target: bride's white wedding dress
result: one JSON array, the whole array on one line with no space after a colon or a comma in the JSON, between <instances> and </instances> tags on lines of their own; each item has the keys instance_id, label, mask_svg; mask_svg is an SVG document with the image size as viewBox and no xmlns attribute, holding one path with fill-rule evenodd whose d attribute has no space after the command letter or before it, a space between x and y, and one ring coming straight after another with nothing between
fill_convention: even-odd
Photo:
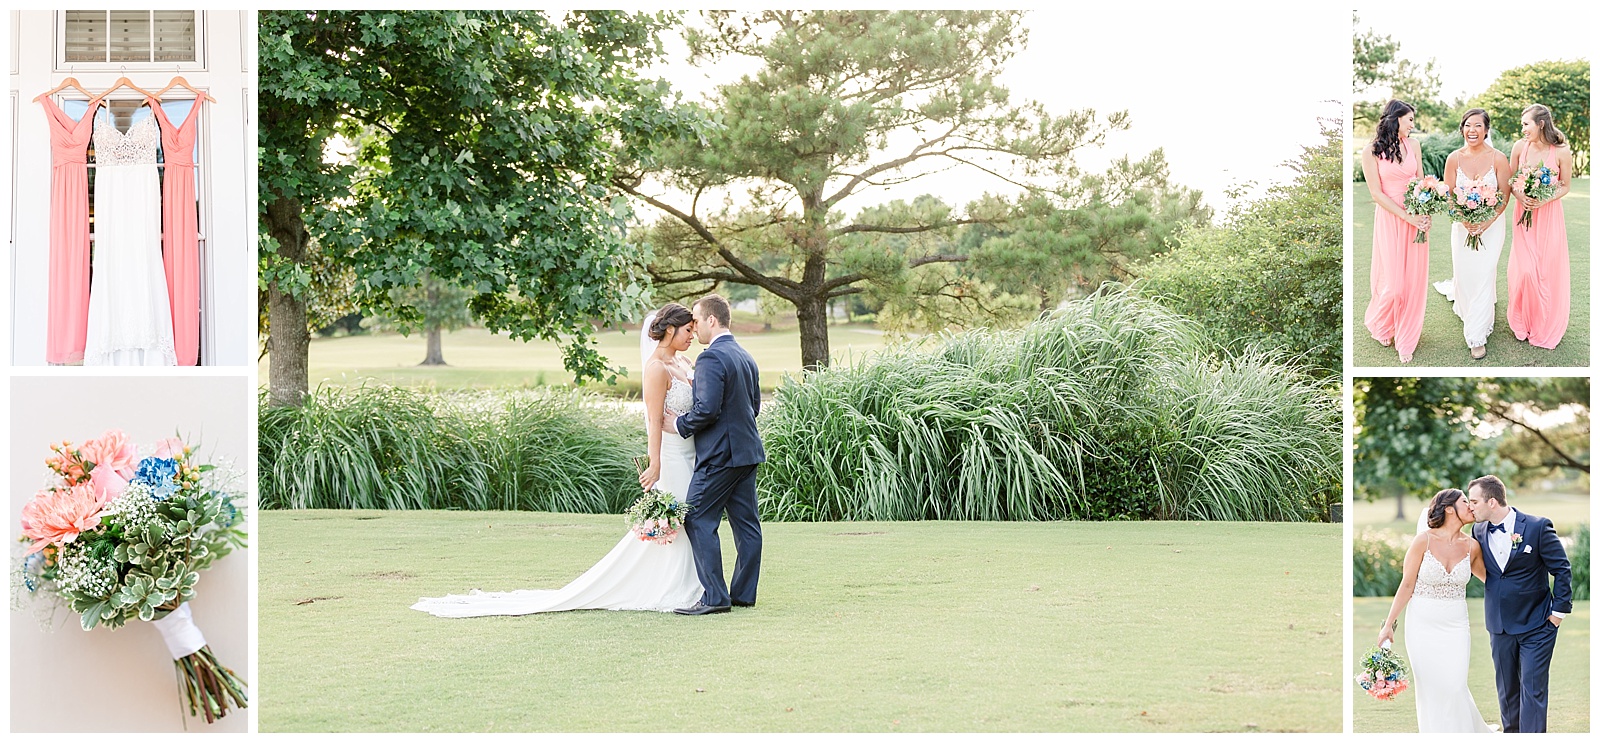
<instances>
[{"instance_id":1,"label":"bride's white wedding dress","mask_svg":"<svg viewBox=\"0 0 1600 743\"><path fill-rule=\"evenodd\" d=\"M517 615L585 609L631 610L666 612L693 605L704 594L695 569L694 557L687 535L681 531L671 544L659 544L643 541L630 532L625 534L616 546L594 566L560 590L519 590L507 592L481 592L422 599L411 607L441 617L471 617L501 615ZM680 502L685 499L695 465L694 439L662 431L660 480L654 488L673 494ZM666 395L665 407L676 416L688 412L693 404L692 385L674 378Z\"/></svg>"},{"instance_id":2,"label":"bride's white wedding dress","mask_svg":"<svg viewBox=\"0 0 1600 743\"><path fill-rule=\"evenodd\" d=\"M1411 667L1419 733L1459 732L1464 733L1488 733L1493 731L1484 721L1467 687L1471 639L1465 590L1471 576L1470 554L1448 569L1429 551L1425 551L1405 617L1405 644Z\"/></svg>"},{"instance_id":3,"label":"bride's white wedding dress","mask_svg":"<svg viewBox=\"0 0 1600 743\"><path fill-rule=\"evenodd\" d=\"M1434 288L1452 302L1455 314L1462 320L1464 337L1469 348L1484 346L1494 324L1499 258L1505 244L1505 214L1500 214L1481 235L1482 245L1481 250L1473 250L1467 246L1468 233L1465 224L1452 222L1451 233L1453 280L1435 282ZM1492 187L1498 187L1496 171L1491 166L1484 179ZM1466 178L1463 169L1457 168L1457 188L1464 187L1471 179Z\"/></svg>"},{"instance_id":4,"label":"bride's white wedding dress","mask_svg":"<svg viewBox=\"0 0 1600 743\"><path fill-rule=\"evenodd\" d=\"M95 119L93 137L96 162L94 178L95 216L91 282L84 357L85 366L175 366L176 362L169 297L162 256L161 194L156 159L161 134L154 114L132 123L126 132L118 130L108 110Z\"/></svg>"}]
</instances>

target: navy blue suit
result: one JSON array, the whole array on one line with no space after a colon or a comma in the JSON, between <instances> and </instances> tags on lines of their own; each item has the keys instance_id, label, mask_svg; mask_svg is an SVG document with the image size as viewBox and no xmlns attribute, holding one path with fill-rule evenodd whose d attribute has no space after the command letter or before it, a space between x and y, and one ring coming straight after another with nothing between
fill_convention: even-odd
<instances>
[{"instance_id":1,"label":"navy blue suit","mask_svg":"<svg viewBox=\"0 0 1600 743\"><path fill-rule=\"evenodd\" d=\"M1488 521L1475 524L1472 530L1481 547L1487 575L1484 601L1486 626L1490 634L1503 732L1546 732L1549 668L1558 630L1549 620L1551 612L1571 613L1573 596L1569 561L1550 520L1518 511L1507 532L1521 537L1512 539L1512 549L1503 568L1497 563L1490 548Z\"/></svg>"},{"instance_id":2,"label":"navy blue suit","mask_svg":"<svg viewBox=\"0 0 1600 743\"><path fill-rule=\"evenodd\" d=\"M680 436L695 438L696 467L685 499L691 508L684 525L694 553L698 575L705 592L701 601L708 606L727 606L732 601L754 605L760 568L761 536L756 490L756 468L766 459L755 422L760 406L759 372L751 356L729 335L716 338L696 358L693 408L675 421ZM737 554L731 589L723 580L721 546L717 531L725 511L732 530Z\"/></svg>"}]
</instances>

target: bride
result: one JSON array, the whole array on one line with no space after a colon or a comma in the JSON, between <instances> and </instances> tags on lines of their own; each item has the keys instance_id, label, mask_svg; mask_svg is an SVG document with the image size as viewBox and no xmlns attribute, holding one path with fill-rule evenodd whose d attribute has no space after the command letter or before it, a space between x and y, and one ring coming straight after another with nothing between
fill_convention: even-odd
<instances>
[{"instance_id":1,"label":"bride","mask_svg":"<svg viewBox=\"0 0 1600 743\"><path fill-rule=\"evenodd\" d=\"M585 609L635 610L668 612L693 605L703 594L688 536L681 531L672 542L664 544L642 541L630 532L593 567L560 590L520 590L508 592L481 592L422 599L411 608L442 617L513 615ZM641 333L641 343L650 465L640 477L641 484L671 493L682 501L686 496L695 463L694 439L676 435L673 421L692 407L692 365L680 354L689 348L694 336L691 310L672 302L646 318Z\"/></svg>"},{"instance_id":2,"label":"bride","mask_svg":"<svg viewBox=\"0 0 1600 743\"><path fill-rule=\"evenodd\" d=\"M1482 360L1487 354L1486 342L1494 324L1498 262L1505 243L1504 211L1509 200L1511 174L1509 159L1489 144L1491 134L1488 114L1484 109L1474 108L1465 113L1459 126L1465 144L1449 155L1443 173L1446 183L1456 190L1475 180L1482 180L1501 192L1496 218L1487 223L1469 226L1459 222L1452 222L1451 234L1453 279L1434 283L1435 288L1453 302L1455 314L1463 320L1465 338L1472 360ZM1468 235L1482 235L1482 248L1474 251L1467 246Z\"/></svg>"},{"instance_id":3,"label":"bride","mask_svg":"<svg viewBox=\"0 0 1600 743\"><path fill-rule=\"evenodd\" d=\"M1392 642L1396 617L1409 606L1405 622L1406 650L1411 664L1419 732L1492 732L1480 714L1467 686L1471 639L1465 590L1471 576L1483 580L1485 567L1477 540L1461 532L1464 524L1475 521L1462 492L1456 488L1437 492L1424 515L1425 522L1405 555L1403 577L1389 613L1379 632L1379 645Z\"/></svg>"}]
</instances>

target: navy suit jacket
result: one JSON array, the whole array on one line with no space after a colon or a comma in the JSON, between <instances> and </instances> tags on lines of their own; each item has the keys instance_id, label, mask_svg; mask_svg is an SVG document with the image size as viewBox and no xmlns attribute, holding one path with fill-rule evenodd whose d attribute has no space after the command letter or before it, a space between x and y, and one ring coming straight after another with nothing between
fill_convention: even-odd
<instances>
[{"instance_id":1,"label":"navy suit jacket","mask_svg":"<svg viewBox=\"0 0 1600 743\"><path fill-rule=\"evenodd\" d=\"M1553 611L1571 613L1573 599L1570 564L1552 523L1547 519L1518 511L1508 531L1521 535L1521 543L1514 545L1503 570L1497 565L1489 546L1487 521L1474 524L1473 535L1481 546L1487 574L1485 600L1486 628L1493 634L1523 634L1541 626ZM1552 594L1551 577L1555 580Z\"/></svg>"},{"instance_id":2,"label":"navy suit jacket","mask_svg":"<svg viewBox=\"0 0 1600 743\"><path fill-rule=\"evenodd\" d=\"M694 403L691 410L678 418L676 424L679 434L685 438L695 436L696 468L748 466L765 462L765 457L755 420L760 408L759 370L750 355L729 335L716 338L697 357L693 387Z\"/></svg>"}]
</instances>

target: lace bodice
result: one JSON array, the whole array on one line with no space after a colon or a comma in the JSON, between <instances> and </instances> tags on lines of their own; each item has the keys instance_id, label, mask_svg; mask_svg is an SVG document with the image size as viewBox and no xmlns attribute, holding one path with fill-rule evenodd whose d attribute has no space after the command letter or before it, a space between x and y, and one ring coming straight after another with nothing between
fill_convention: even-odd
<instances>
[{"instance_id":1,"label":"lace bodice","mask_svg":"<svg viewBox=\"0 0 1600 743\"><path fill-rule=\"evenodd\" d=\"M1445 600L1464 600L1466 587L1472 577L1470 555L1465 556L1453 567L1448 569L1429 551L1425 551L1423 559L1419 568L1413 596Z\"/></svg>"},{"instance_id":2,"label":"lace bodice","mask_svg":"<svg viewBox=\"0 0 1600 743\"><path fill-rule=\"evenodd\" d=\"M160 140L160 133L155 117L151 115L133 123L125 133L118 130L110 117L97 118L94 125L94 147L97 166L140 165L156 165L156 155Z\"/></svg>"},{"instance_id":3,"label":"lace bodice","mask_svg":"<svg viewBox=\"0 0 1600 743\"><path fill-rule=\"evenodd\" d=\"M693 406L693 394L691 384L673 377L665 397L664 407L675 415L680 416L690 411Z\"/></svg>"}]
</instances>

